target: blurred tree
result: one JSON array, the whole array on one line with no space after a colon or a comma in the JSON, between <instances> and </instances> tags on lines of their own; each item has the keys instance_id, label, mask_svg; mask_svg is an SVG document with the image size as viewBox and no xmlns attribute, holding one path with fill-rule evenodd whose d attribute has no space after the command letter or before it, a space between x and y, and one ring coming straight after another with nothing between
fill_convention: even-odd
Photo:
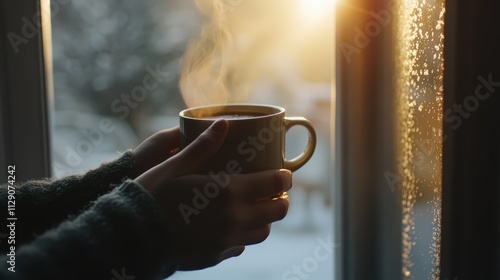
<instances>
[{"instance_id":1,"label":"blurred tree","mask_svg":"<svg viewBox=\"0 0 500 280\"><path fill-rule=\"evenodd\" d=\"M190 38L198 34L201 24L200 15L193 1L177 0L149 0L145 1L123 0L73 0L69 1L52 1L53 50L54 54L55 110L71 110L118 117L125 115L112 109L113 102L121 99L122 94L130 95L132 88L143 85L143 78L148 74L146 66L155 69L159 66L163 72L171 73L158 87L148 91L147 98L136 108L132 109L124 120L136 128L138 114L156 114L183 107L183 102L178 89L178 75L179 61Z\"/></svg>"}]
</instances>

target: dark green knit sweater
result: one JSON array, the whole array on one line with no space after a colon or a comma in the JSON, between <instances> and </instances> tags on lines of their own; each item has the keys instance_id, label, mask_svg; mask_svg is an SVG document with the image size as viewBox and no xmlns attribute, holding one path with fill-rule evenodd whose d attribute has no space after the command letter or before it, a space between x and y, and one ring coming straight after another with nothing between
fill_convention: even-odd
<instances>
[{"instance_id":1,"label":"dark green knit sweater","mask_svg":"<svg viewBox=\"0 0 500 280\"><path fill-rule=\"evenodd\" d=\"M0 235L0 273L0 279L88 279L123 280L160 279L170 276L176 269L176 264L172 262L170 239L168 235L167 222L153 198L141 187L130 181L132 172L133 160L131 152L127 152L117 160L106 164L83 175L73 176L57 180L32 181L16 187L15 202L15 244L8 244L12 233L7 226L13 221L7 221L7 186L0 186ZM11 268L14 263L8 263L12 259L11 246L15 246L15 268Z\"/></svg>"}]
</instances>

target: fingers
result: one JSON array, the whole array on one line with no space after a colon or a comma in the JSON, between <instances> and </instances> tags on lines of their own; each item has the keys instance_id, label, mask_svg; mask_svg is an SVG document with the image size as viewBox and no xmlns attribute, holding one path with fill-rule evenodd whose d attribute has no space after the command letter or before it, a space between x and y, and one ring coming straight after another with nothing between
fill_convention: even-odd
<instances>
[{"instance_id":1,"label":"fingers","mask_svg":"<svg viewBox=\"0 0 500 280\"><path fill-rule=\"evenodd\" d=\"M236 245L249 245L261 243L269 236L272 223L281 220L288 214L289 204L288 196L282 196L274 199L270 199L291 189L292 179L292 175L290 171L286 170L275 170L251 174L240 175L233 178L232 187L235 201L241 201L232 208L231 223L233 232L231 240L231 244Z\"/></svg>"},{"instance_id":2,"label":"fingers","mask_svg":"<svg viewBox=\"0 0 500 280\"><path fill-rule=\"evenodd\" d=\"M164 163L168 166L169 172L171 175L176 177L185 175L193 171L204 162L219 150L225 139L228 129L228 122L225 120L217 120L194 141L188 146L170 159Z\"/></svg>"},{"instance_id":3,"label":"fingers","mask_svg":"<svg viewBox=\"0 0 500 280\"><path fill-rule=\"evenodd\" d=\"M190 159L190 163L195 165L199 165L202 161L213 155L220 147L223 143L227 133L228 129L228 121L220 119L216 121L196 139L187 147L182 151L182 157Z\"/></svg>"},{"instance_id":4,"label":"fingers","mask_svg":"<svg viewBox=\"0 0 500 280\"><path fill-rule=\"evenodd\" d=\"M155 166L163 162L172 156L174 153L175 148L179 147L180 143L180 131L178 127L161 131L160 131L151 136L134 149L133 154L135 162L132 178L138 176Z\"/></svg>"},{"instance_id":5,"label":"fingers","mask_svg":"<svg viewBox=\"0 0 500 280\"><path fill-rule=\"evenodd\" d=\"M246 201L254 201L272 198L277 196L284 192L288 191L292 185L292 173L288 170L283 169L278 171L277 170L267 171L257 173L240 175L234 178L235 184L235 193Z\"/></svg>"},{"instance_id":6,"label":"fingers","mask_svg":"<svg viewBox=\"0 0 500 280\"><path fill-rule=\"evenodd\" d=\"M252 245L261 243L267 239L270 234L271 230L271 224L267 224L252 230L243 231L243 232L237 236L238 240L234 240L235 244L237 244Z\"/></svg>"},{"instance_id":7,"label":"fingers","mask_svg":"<svg viewBox=\"0 0 500 280\"><path fill-rule=\"evenodd\" d=\"M220 261L226 260L226 259L239 256L244 252L245 248L245 246L238 246L229 249L222 253L220 257Z\"/></svg>"},{"instance_id":8,"label":"fingers","mask_svg":"<svg viewBox=\"0 0 500 280\"><path fill-rule=\"evenodd\" d=\"M226 250L220 253L218 252L209 252L205 255L201 255L191 256L187 262L180 264L179 269L180 271L184 271L197 270L209 267L215 266L227 259L240 256L244 252L245 248L244 246L237 246Z\"/></svg>"},{"instance_id":9,"label":"fingers","mask_svg":"<svg viewBox=\"0 0 500 280\"><path fill-rule=\"evenodd\" d=\"M280 198L278 199L268 200L260 202L255 202L248 205L244 208L243 207L237 216L238 221L239 220L238 224L242 226L241 230L248 230L257 228L262 226L268 224L284 219L288 212L289 206L289 202L288 198Z\"/></svg>"},{"instance_id":10,"label":"fingers","mask_svg":"<svg viewBox=\"0 0 500 280\"><path fill-rule=\"evenodd\" d=\"M178 126L170 129L160 130L156 135L152 136L155 137L154 141L157 142L161 143L166 146L167 152L171 152L179 147L180 147L180 129Z\"/></svg>"}]
</instances>

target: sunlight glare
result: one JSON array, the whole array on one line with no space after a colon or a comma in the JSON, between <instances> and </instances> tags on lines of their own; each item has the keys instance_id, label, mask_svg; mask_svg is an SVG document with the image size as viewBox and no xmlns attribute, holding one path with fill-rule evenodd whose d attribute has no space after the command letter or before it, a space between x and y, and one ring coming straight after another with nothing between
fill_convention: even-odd
<instances>
[{"instance_id":1,"label":"sunlight glare","mask_svg":"<svg viewBox=\"0 0 500 280\"><path fill-rule=\"evenodd\" d=\"M300 10L301 12L304 16L306 20L311 21L315 21L321 18L322 16L327 14L328 10L332 7L331 4L336 0L299 0L301 5L300 6Z\"/></svg>"}]
</instances>

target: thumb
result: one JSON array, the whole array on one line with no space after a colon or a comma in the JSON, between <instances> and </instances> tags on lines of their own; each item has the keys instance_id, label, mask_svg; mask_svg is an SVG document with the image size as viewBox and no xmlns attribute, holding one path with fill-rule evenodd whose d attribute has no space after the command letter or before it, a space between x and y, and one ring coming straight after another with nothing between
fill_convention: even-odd
<instances>
[{"instance_id":1,"label":"thumb","mask_svg":"<svg viewBox=\"0 0 500 280\"><path fill-rule=\"evenodd\" d=\"M172 172L171 174L176 177L184 175L194 170L209 158L217 152L224 142L229 127L227 120L220 119L216 121L196 139L189 145L176 155L164 163L169 165L169 167Z\"/></svg>"}]
</instances>

